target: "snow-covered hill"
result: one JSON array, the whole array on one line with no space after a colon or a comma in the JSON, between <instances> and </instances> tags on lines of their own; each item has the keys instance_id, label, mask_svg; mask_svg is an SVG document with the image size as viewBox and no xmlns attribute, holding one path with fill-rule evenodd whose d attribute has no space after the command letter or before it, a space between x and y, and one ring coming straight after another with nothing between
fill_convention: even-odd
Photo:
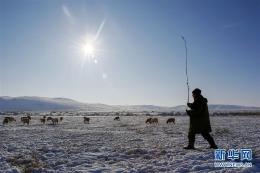
<instances>
[{"instance_id":1,"label":"snow-covered hill","mask_svg":"<svg viewBox=\"0 0 260 173\"><path fill-rule=\"evenodd\" d=\"M29 110L33 111L50 110L62 110L85 111L109 111L116 110L114 111L121 110L130 110L134 111L135 110L150 111L155 110L159 111L174 110L185 110L187 105L180 105L172 107L166 107L150 105L112 105L114 106L103 104L83 103L73 100L66 98L59 98L37 97L31 97L27 96L19 97L14 97L2 96L0 99L0 111L15 110ZM260 107L249 107L234 105L225 105L213 104L208 106L210 110L260 110Z\"/></svg>"},{"instance_id":2,"label":"snow-covered hill","mask_svg":"<svg viewBox=\"0 0 260 173\"><path fill-rule=\"evenodd\" d=\"M57 98L37 97L30 97L26 96L22 97L8 97L4 96L6 97L0 97L0 110L4 111L9 110L29 110L33 111L46 110L64 110L85 111L104 111L113 110L117 109L117 108L103 104L91 104L78 102L70 99L64 98Z\"/></svg>"}]
</instances>

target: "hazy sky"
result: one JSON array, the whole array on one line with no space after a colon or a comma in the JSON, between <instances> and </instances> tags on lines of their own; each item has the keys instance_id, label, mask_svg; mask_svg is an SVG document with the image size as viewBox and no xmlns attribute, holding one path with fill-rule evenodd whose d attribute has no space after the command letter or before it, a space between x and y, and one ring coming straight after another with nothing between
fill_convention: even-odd
<instances>
[{"instance_id":1,"label":"hazy sky","mask_svg":"<svg viewBox=\"0 0 260 173\"><path fill-rule=\"evenodd\" d=\"M260 106L260 0L209 0L129 1L104 0L94 1L8 1L0 0L0 34L1 38L0 47L0 96L27 96L60 97L70 98L78 101L92 103L117 104L151 104L163 106L172 106L186 104L187 100L185 45L181 35L186 38L188 50L188 68L190 92L197 87L201 89L204 96L208 98L210 104L235 104L249 106ZM88 45L87 52L83 49Z\"/></svg>"}]
</instances>

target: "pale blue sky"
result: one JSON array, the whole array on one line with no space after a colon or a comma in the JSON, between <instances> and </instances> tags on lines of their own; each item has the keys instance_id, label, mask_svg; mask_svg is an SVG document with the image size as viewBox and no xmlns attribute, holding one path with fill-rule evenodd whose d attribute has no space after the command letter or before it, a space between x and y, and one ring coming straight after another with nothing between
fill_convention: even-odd
<instances>
[{"instance_id":1,"label":"pale blue sky","mask_svg":"<svg viewBox=\"0 0 260 173\"><path fill-rule=\"evenodd\" d=\"M185 68L185 46L181 36L186 38L188 49L188 64L189 82L191 91L197 87L201 89L204 96L208 98L210 104L233 104L249 106L260 106L260 0L217 0L209 0L135 1L116 1L112 0L84 1L8 1L0 0L0 19L0 34L1 38L0 47L0 96L27 96L60 97L70 98L78 101L92 103L101 103L113 105L136 104L151 104L163 106L173 106L187 103L187 92ZM92 41L95 37L93 57L89 56L82 56L83 52L80 48L79 43Z\"/></svg>"}]
</instances>

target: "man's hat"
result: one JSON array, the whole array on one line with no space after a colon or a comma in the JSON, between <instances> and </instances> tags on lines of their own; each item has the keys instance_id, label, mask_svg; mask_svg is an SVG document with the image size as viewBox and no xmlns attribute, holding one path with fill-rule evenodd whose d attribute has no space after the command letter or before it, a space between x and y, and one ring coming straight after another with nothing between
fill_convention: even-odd
<instances>
[{"instance_id":1,"label":"man's hat","mask_svg":"<svg viewBox=\"0 0 260 173\"><path fill-rule=\"evenodd\" d=\"M201 90L197 88L196 89L192 91L192 93L197 95L201 95Z\"/></svg>"}]
</instances>

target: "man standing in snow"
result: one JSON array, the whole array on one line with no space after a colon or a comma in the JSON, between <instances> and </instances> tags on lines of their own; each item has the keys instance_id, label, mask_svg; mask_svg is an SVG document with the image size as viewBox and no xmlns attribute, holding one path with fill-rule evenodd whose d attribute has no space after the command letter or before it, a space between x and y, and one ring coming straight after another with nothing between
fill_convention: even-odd
<instances>
[{"instance_id":1,"label":"man standing in snow","mask_svg":"<svg viewBox=\"0 0 260 173\"><path fill-rule=\"evenodd\" d=\"M217 149L217 147L212 136L208 133L212 131L211 128L209 117L208 106L207 104L208 100L201 95L201 90L197 88L191 93L193 94L194 102L192 103L187 103L187 105L192 109L190 110L186 110L187 113L190 117L190 122L189 131L188 135L189 143L187 147L184 147L184 149L196 149L194 148L195 138L196 134L201 134L205 140L207 140L210 145L209 149L210 148Z\"/></svg>"}]
</instances>

